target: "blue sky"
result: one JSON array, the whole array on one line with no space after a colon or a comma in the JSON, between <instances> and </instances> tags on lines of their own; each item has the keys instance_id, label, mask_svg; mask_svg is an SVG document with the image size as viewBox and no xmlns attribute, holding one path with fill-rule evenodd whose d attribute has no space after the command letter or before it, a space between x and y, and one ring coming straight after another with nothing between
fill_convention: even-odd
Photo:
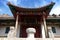
<instances>
[{"instance_id":1,"label":"blue sky","mask_svg":"<svg viewBox=\"0 0 60 40\"><path fill-rule=\"evenodd\" d=\"M57 15L60 14L60 0L4 0L0 0L0 14L10 14L8 15L12 16L12 14L8 6L7 7L7 2L9 2L10 1L12 4L23 7L34 8L43 6L48 4L52 1L53 2L55 2L55 4L52 9L50 13L51 16L53 13Z\"/></svg>"}]
</instances>

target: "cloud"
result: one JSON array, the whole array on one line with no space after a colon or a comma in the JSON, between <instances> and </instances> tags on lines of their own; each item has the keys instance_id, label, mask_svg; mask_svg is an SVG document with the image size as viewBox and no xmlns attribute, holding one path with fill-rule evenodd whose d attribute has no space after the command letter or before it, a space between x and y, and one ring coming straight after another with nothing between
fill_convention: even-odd
<instances>
[{"instance_id":1,"label":"cloud","mask_svg":"<svg viewBox=\"0 0 60 40\"><path fill-rule=\"evenodd\" d=\"M17 0L6 0L12 3L13 4L17 5Z\"/></svg>"},{"instance_id":2,"label":"cloud","mask_svg":"<svg viewBox=\"0 0 60 40\"><path fill-rule=\"evenodd\" d=\"M0 9L0 13L2 10L3 9Z\"/></svg>"},{"instance_id":3,"label":"cloud","mask_svg":"<svg viewBox=\"0 0 60 40\"><path fill-rule=\"evenodd\" d=\"M55 7L51 10L50 15L54 14L59 15L60 13L60 6L56 6L58 7Z\"/></svg>"},{"instance_id":4,"label":"cloud","mask_svg":"<svg viewBox=\"0 0 60 40\"><path fill-rule=\"evenodd\" d=\"M39 0L39 2L35 2L35 7L40 7L48 4L51 3L51 0Z\"/></svg>"},{"instance_id":5,"label":"cloud","mask_svg":"<svg viewBox=\"0 0 60 40\"><path fill-rule=\"evenodd\" d=\"M36 7L34 8L38 7L48 4L48 2L52 2L49 0L7 0L9 1L13 4L18 5L16 6L28 7L28 8L31 7L33 8Z\"/></svg>"},{"instance_id":6,"label":"cloud","mask_svg":"<svg viewBox=\"0 0 60 40\"><path fill-rule=\"evenodd\" d=\"M7 3L9 1L13 4L19 6L26 7L30 8L28 7L32 8L31 7L35 8L33 7L37 8L35 7L40 7L46 5L52 1L56 3L56 4L51 11L50 14L54 14L53 13L58 15L59 13L60 15L60 0L0 0L0 8L8 9L7 5L4 3ZM1 11L3 13L2 9L0 9L0 13ZM7 11L6 12L7 14ZM8 13L9 13L9 12L8 11Z\"/></svg>"}]
</instances>

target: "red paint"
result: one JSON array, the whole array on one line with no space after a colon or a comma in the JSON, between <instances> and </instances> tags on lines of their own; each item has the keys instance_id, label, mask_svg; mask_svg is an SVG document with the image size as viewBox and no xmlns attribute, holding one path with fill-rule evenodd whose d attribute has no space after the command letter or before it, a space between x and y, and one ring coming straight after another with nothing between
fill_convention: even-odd
<instances>
[{"instance_id":1,"label":"red paint","mask_svg":"<svg viewBox=\"0 0 60 40\"><path fill-rule=\"evenodd\" d=\"M26 29L28 28L35 28L36 29L35 38L41 38L41 26L37 25L30 25L32 26L26 25L21 25L20 31L21 29L20 33L20 37L24 38L28 38L27 37Z\"/></svg>"}]
</instances>

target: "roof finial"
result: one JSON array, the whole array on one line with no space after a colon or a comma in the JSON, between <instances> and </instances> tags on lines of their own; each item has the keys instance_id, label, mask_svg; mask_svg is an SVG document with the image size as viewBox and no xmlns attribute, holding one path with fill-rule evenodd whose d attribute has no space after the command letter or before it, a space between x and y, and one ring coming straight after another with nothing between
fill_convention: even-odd
<instances>
[{"instance_id":1,"label":"roof finial","mask_svg":"<svg viewBox=\"0 0 60 40\"><path fill-rule=\"evenodd\" d=\"M56 14L52 14L52 16L56 17Z\"/></svg>"},{"instance_id":2,"label":"roof finial","mask_svg":"<svg viewBox=\"0 0 60 40\"><path fill-rule=\"evenodd\" d=\"M11 2L8 2L7 5L11 4Z\"/></svg>"}]
</instances>

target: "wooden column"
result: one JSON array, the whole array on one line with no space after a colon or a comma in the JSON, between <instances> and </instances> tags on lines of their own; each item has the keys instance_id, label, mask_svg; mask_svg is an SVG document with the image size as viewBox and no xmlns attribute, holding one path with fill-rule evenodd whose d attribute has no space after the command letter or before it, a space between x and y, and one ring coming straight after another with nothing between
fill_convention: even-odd
<instances>
[{"instance_id":1,"label":"wooden column","mask_svg":"<svg viewBox=\"0 0 60 40\"><path fill-rule=\"evenodd\" d=\"M17 34L18 22L18 13L16 19L15 29L15 36L18 36L16 34Z\"/></svg>"},{"instance_id":2,"label":"wooden column","mask_svg":"<svg viewBox=\"0 0 60 40\"><path fill-rule=\"evenodd\" d=\"M45 34L47 38L48 36L48 29L46 25L46 18L47 14L43 11L43 22L45 30Z\"/></svg>"},{"instance_id":3,"label":"wooden column","mask_svg":"<svg viewBox=\"0 0 60 40\"><path fill-rule=\"evenodd\" d=\"M45 34L47 38L48 36L47 28L46 24L46 20L44 16L43 17L43 22L45 30Z\"/></svg>"},{"instance_id":4,"label":"wooden column","mask_svg":"<svg viewBox=\"0 0 60 40\"><path fill-rule=\"evenodd\" d=\"M41 23L42 34L42 38L46 38L45 34L45 30L44 25L45 24Z\"/></svg>"}]
</instances>

